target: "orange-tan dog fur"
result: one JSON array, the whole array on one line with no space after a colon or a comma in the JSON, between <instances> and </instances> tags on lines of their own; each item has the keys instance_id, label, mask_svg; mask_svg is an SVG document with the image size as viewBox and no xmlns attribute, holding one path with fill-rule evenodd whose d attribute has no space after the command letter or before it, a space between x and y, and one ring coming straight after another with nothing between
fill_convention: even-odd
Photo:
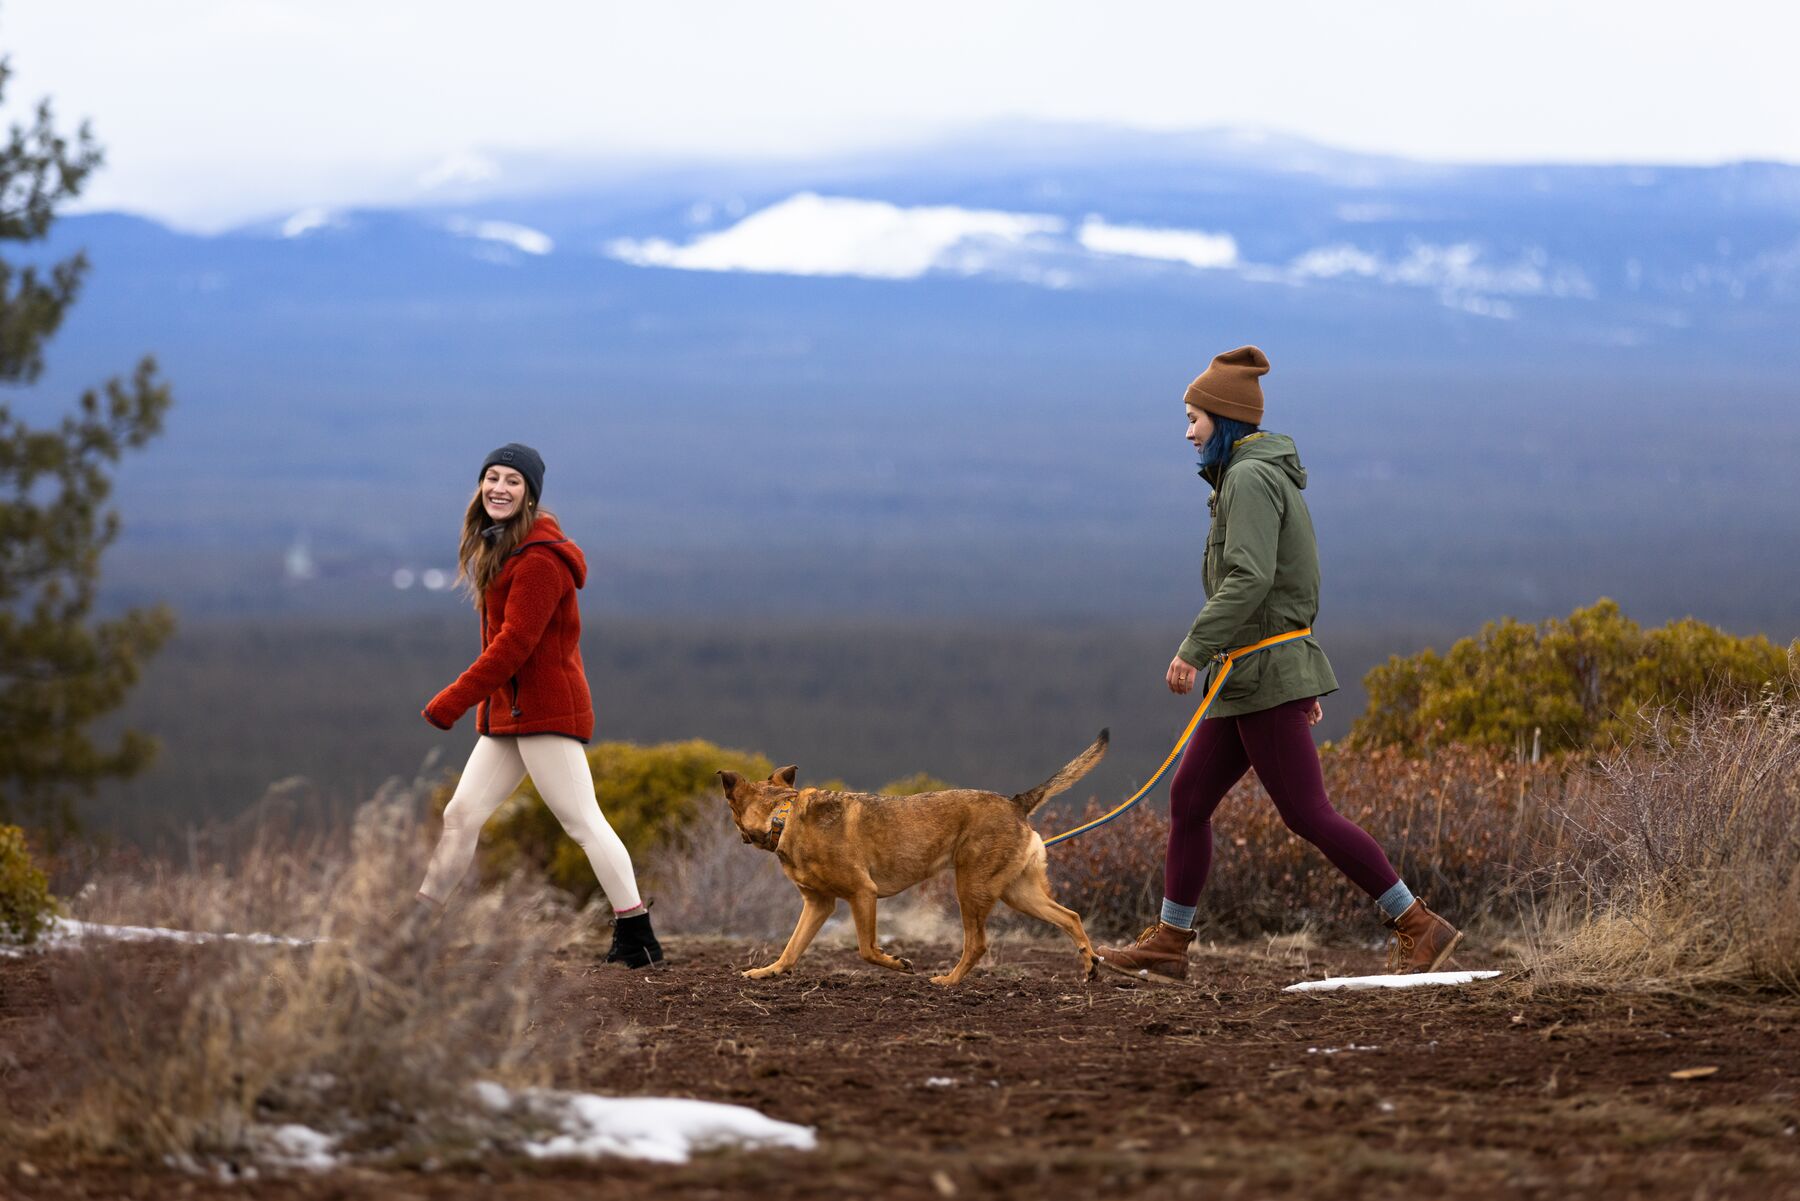
<instances>
[{"instance_id":1,"label":"orange-tan dog fur","mask_svg":"<svg viewBox=\"0 0 1800 1201\"><path fill-rule=\"evenodd\" d=\"M882 952L876 940L876 900L896 894L953 866L964 934L962 957L948 973L931 978L938 985L957 985L986 952L986 917L998 901L1059 927L1076 943L1090 978L1099 962L1078 914L1053 900L1046 876L1046 847L1027 819L1043 802L1073 786L1104 757L1109 735L1103 730L1094 744L1045 783L1013 797L971 789L953 789L902 797L796 788L797 767L781 767L766 781L750 781L730 771L718 773L744 842L773 851L803 897L803 911L785 948L773 963L743 973L751 979L777 975L792 968L842 897L850 903L862 959L889 968L910 972L911 963Z\"/></svg>"}]
</instances>

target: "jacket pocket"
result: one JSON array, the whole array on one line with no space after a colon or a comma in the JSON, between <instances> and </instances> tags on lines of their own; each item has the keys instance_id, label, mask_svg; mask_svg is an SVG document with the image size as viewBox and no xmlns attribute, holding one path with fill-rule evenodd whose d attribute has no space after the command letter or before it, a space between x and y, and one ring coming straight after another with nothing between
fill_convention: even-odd
<instances>
[{"instance_id":1,"label":"jacket pocket","mask_svg":"<svg viewBox=\"0 0 1800 1201\"><path fill-rule=\"evenodd\" d=\"M1228 678L1218 697L1221 701L1242 700L1254 695L1262 685L1266 667L1263 652L1236 661Z\"/></svg>"},{"instance_id":2,"label":"jacket pocket","mask_svg":"<svg viewBox=\"0 0 1800 1201\"><path fill-rule=\"evenodd\" d=\"M1206 541L1203 559L1203 591L1209 601L1219 583L1222 572L1222 562L1225 533L1223 523L1215 521L1210 528Z\"/></svg>"}]
</instances>

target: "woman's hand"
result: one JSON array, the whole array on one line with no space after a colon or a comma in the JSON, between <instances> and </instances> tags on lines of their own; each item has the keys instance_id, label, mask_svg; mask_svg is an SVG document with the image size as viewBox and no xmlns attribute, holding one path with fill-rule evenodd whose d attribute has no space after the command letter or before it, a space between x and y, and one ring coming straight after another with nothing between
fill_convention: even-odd
<instances>
[{"instance_id":1,"label":"woman's hand","mask_svg":"<svg viewBox=\"0 0 1800 1201\"><path fill-rule=\"evenodd\" d=\"M1312 702L1307 714L1309 725L1317 725L1322 719L1322 707L1316 697Z\"/></svg>"},{"instance_id":2,"label":"woman's hand","mask_svg":"<svg viewBox=\"0 0 1800 1201\"><path fill-rule=\"evenodd\" d=\"M1166 682L1171 692L1180 695L1190 692L1194 686L1199 671L1178 656L1171 661L1166 674Z\"/></svg>"}]
</instances>

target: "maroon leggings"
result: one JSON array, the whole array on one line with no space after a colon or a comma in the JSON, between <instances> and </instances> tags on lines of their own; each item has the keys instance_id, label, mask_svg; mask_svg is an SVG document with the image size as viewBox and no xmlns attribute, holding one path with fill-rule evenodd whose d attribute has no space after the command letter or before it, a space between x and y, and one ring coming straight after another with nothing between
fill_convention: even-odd
<instances>
[{"instance_id":1,"label":"maroon leggings","mask_svg":"<svg viewBox=\"0 0 1800 1201\"><path fill-rule=\"evenodd\" d=\"M1241 716L1204 720L1188 744L1171 784L1171 825L1165 865L1165 896L1179 905L1196 906L1208 875L1212 854L1212 814L1230 789L1253 767L1289 829L1319 848L1341 872L1372 897L1379 897L1399 880L1382 849L1366 832L1334 810L1325 791L1318 754L1311 737L1308 715L1314 700L1307 698Z\"/></svg>"}]
</instances>

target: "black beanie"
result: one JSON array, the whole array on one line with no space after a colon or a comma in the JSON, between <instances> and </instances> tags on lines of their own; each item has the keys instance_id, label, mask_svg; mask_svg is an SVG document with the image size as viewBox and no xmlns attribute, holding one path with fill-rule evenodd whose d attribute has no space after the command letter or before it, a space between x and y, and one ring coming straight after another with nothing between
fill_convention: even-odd
<instances>
[{"instance_id":1,"label":"black beanie","mask_svg":"<svg viewBox=\"0 0 1800 1201\"><path fill-rule=\"evenodd\" d=\"M532 501L540 500L545 467L542 458L535 449L520 443L510 443L487 454L478 475L478 480L483 479L489 467L499 465L515 470L526 480Z\"/></svg>"}]
</instances>

